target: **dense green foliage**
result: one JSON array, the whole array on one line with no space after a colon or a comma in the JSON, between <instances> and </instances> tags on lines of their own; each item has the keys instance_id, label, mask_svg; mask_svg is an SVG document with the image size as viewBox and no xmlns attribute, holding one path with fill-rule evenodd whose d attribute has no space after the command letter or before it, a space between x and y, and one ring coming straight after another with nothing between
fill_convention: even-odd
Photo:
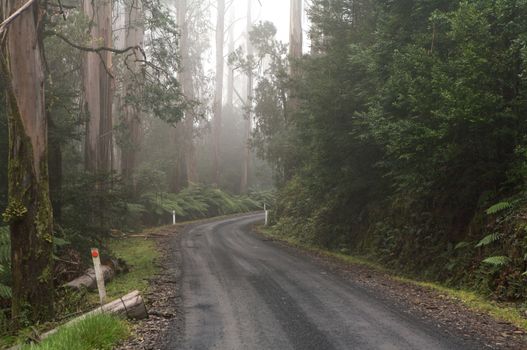
<instances>
[{"instance_id":1,"label":"dense green foliage","mask_svg":"<svg viewBox=\"0 0 527 350\"><path fill-rule=\"evenodd\" d=\"M355 0L315 0L310 8L312 53L297 63L303 75L292 81L290 95L300 98L299 108L290 110L292 120L283 121L275 130L288 126L291 130L281 152L297 156L295 170L286 185L282 186L274 214L277 231L305 241L348 253L366 255L421 276L470 286L509 299L527 298L525 270L527 246L525 219L522 214L525 208L526 152L527 107L525 77L527 65L527 2L515 0L492 1L414 0L389 1ZM267 95L257 100L257 110L280 109ZM276 139L284 137L270 128L258 130L258 139ZM260 124L274 124L268 113L259 113ZM264 91L269 84L265 82L256 91Z\"/></svg>"}]
</instances>

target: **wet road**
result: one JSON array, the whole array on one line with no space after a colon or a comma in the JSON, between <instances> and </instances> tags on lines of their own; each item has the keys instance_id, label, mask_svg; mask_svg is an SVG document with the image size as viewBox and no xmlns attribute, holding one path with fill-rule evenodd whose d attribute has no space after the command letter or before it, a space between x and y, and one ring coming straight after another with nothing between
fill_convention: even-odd
<instances>
[{"instance_id":1,"label":"wet road","mask_svg":"<svg viewBox=\"0 0 527 350\"><path fill-rule=\"evenodd\" d=\"M183 236L181 246L183 265L182 306L184 317L181 333L175 345L175 349L355 349L402 349L406 350L465 349L477 348L411 316L367 290L341 278L312 261L251 232L251 226L263 220L263 215L258 214L201 224L194 227Z\"/></svg>"}]
</instances>

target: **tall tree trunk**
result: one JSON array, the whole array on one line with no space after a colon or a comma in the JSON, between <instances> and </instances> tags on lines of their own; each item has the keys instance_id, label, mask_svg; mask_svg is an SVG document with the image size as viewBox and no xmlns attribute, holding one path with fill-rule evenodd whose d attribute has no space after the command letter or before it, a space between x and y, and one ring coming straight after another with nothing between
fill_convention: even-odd
<instances>
[{"instance_id":1,"label":"tall tree trunk","mask_svg":"<svg viewBox=\"0 0 527 350\"><path fill-rule=\"evenodd\" d=\"M24 321L34 322L49 320L53 315L53 287L52 230L53 221L49 190L47 155L47 121L45 109L44 82L44 70L41 43L39 39L38 25L42 19L38 0L27 10L21 13L9 26L6 45L2 48L1 67L2 75L7 78L7 92L9 108L9 175L9 204L3 216L4 221L10 224L11 239L12 279L12 316L15 327L22 326ZM26 0L3 0L2 4L4 19L26 3Z\"/></svg>"},{"instance_id":2,"label":"tall tree trunk","mask_svg":"<svg viewBox=\"0 0 527 350\"><path fill-rule=\"evenodd\" d=\"M252 122L252 104L253 82L253 75L252 70L249 70L247 77L247 92L246 104L247 110L245 118L245 138L246 142L245 146L243 163L242 168L242 174L240 188L240 193L247 193L250 173L251 148L250 145ZM251 58L254 54L252 45L249 38L249 34L252 29L252 5L250 0L248 2L246 35L247 55Z\"/></svg>"},{"instance_id":3,"label":"tall tree trunk","mask_svg":"<svg viewBox=\"0 0 527 350\"><path fill-rule=\"evenodd\" d=\"M302 58L303 50L302 11L302 0L290 0L290 31L289 36L290 40L289 45L290 69L290 75L293 82L298 81L301 73L299 67L298 60ZM284 127L287 133L289 132L290 124L290 116L294 116L298 112L300 103L297 97L294 85L289 89L284 112ZM294 157L287 153L283 158L281 169L284 180L288 180L292 178L294 171Z\"/></svg>"},{"instance_id":4,"label":"tall tree trunk","mask_svg":"<svg viewBox=\"0 0 527 350\"><path fill-rule=\"evenodd\" d=\"M83 77L84 109L88 117L86 133L85 156L85 167L89 172L105 174L111 171L112 157L112 130L113 126L112 117L112 78L109 72L112 65L112 56L110 51L104 51L99 54L91 52L85 52L83 66ZM91 27L90 32L93 47L105 46L112 47L112 4L110 0L95 1L91 0L83 0L83 13L89 18Z\"/></svg>"},{"instance_id":5,"label":"tall tree trunk","mask_svg":"<svg viewBox=\"0 0 527 350\"><path fill-rule=\"evenodd\" d=\"M298 60L302 57L303 45L302 18L302 0L290 0L290 30L289 35L290 39L289 48L289 53L291 61L290 70L291 77L293 80L298 79L300 73L298 67ZM286 115L294 114L298 108L299 103L295 96L294 92L290 90L290 95L293 96L289 98Z\"/></svg>"},{"instance_id":6,"label":"tall tree trunk","mask_svg":"<svg viewBox=\"0 0 527 350\"><path fill-rule=\"evenodd\" d=\"M186 17L187 13L187 0L178 0L176 3L177 21L181 31L180 43L181 63L183 69L181 73L181 81L183 93L188 100L194 101L195 97L192 73L192 64L190 56L189 47L188 21ZM196 159L194 141L194 112L192 109L187 111L183 122L185 130L184 154L186 173L186 179L187 185L199 182L197 171Z\"/></svg>"},{"instance_id":7,"label":"tall tree trunk","mask_svg":"<svg viewBox=\"0 0 527 350\"><path fill-rule=\"evenodd\" d=\"M170 190L176 193L182 190L186 185L186 180L187 178L186 173L187 169L186 169L184 153L185 131L185 126L183 123L182 125L178 125L173 129L171 133L173 142L172 147L175 151L174 153L173 172L171 175L170 186Z\"/></svg>"},{"instance_id":8,"label":"tall tree trunk","mask_svg":"<svg viewBox=\"0 0 527 350\"><path fill-rule=\"evenodd\" d=\"M230 66L228 71L227 92L227 99L226 104L230 114L233 110L234 92L234 71ZM229 54L233 53L235 49L234 30L234 21L235 23L234 14L235 14L233 5L231 7L230 14L229 37L229 41L228 50Z\"/></svg>"},{"instance_id":9,"label":"tall tree trunk","mask_svg":"<svg viewBox=\"0 0 527 350\"><path fill-rule=\"evenodd\" d=\"M50 131L48 139L48 159L49 177L50 195L52 204L54 219L55 223L60 223L62 215L62 193L63 171L62 172L63 165L62 146L59 137L53 130L57 128L48 112L47 114L48 122L48 128Z\"/></svg>"},{"instance_id":10,"label":"tall tree trunk","mask_svg":"<svg viewBox=\"0 0 527 350\"><path fill-rule=\"evenodd\" d=\"M219 185L220 181L220 144L221 138L222 118L223 96L224 68L224 28L225 6L225 0L218 0L217 7L216 43L216 81L214 105L213 134L214 176L215 185Z\"/></svg>"},{"instance_id":11,"label":"tall tree trunk","mask_svg":"<svg viewBox=\"0 0 527 350\"><path fill-rule=\"evenodd\" d=\"M290 35L289 51L291 58L298 59L302 57L303 43L302 20L302 0L290 0L290 30L289 37Z\"/></svg>"},{"instance_id":12,"label":"tall tree trunk","mask_svg":"<svg viewBox=\"0 0 527 350\"><path fill-rule=\"evenodd\" d=\"M140 110L136 106L124 103L123 109L124 117L123 117L126 129L126 138L125 143L121 148L121 169L124 180L130 180L134 172L136 165L137 152L140 146L142 135ZM134 0L125 9L125 24L126 30L125 47L143 46L144 34L142 0ZM123 96L126 102L126 97L134 88L133 83L133 79L128 79L124 84ZM138 75L141 71L141 66L131 58L128 63L133 75ZM142 59L139 52L136 52L137 60Z\"/></svg>"}]
</instances>

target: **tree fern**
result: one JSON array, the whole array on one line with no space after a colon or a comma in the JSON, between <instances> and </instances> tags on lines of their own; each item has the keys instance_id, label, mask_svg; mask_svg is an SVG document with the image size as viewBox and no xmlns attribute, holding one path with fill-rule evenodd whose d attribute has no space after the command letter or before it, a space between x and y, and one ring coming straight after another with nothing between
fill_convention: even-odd
<instances>
[{"instance_id":1,"label":"tree fern","mask_svg":"<svg viewBox=\"0 0 527 350\"><path fill-rule=\"evenodd\" d=\"M500 202L496 204L487 209L486 212L489 215L493 215L498 213L504 210L512 208L512 204L508 202Z\"/></svg>"},{"instance_id":2,"label":"tree fern","mask_svg":"<svg viewBox=\"0 0 527 350\"><path fill-rule=\"evenodd\" d=\"M477 243L475 247L482 247L487 246L500 240L502 236L498 233L493 233L486 236L481 240Z\"/></svg>"},{"instance_id":3,"label":"tree fern","mask_svg":"<svg viewBox=\"0 0 527 350\"><path fill-rule=\"evenodd\" d=\"M497 267L501 267L509 264L510 262L510 258L505 256L492 256L487 258L482 261L483 263L491 265Z\"/></svg>"}]
</instances>

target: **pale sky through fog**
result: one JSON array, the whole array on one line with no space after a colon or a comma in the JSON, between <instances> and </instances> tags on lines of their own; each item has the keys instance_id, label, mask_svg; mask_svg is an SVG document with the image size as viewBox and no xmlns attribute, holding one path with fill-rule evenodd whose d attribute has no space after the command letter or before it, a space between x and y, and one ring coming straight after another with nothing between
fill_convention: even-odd
<instances>
[{"instance_id":1,"label":"pale sky through fog","mask_svg":"<svg viewBox=\"0 0 527 350\"><path fill-rule=\"evenodd\" d=\"M281 41L285 42L289 41L288 37L289 33L289 17L290 13L289 8L289 0L260 0L262 4L261 7L257 0L253 0L253 5L256 13L255 19L266 20L274 23L278 30L277 36Z\"/></svg>"},{"instance_id":2,"label":"pale sky through fog","mask_svg":"<svg viewBox=\"0 0 527 350\"><path fill-rule=\"evenodd\" d=\"M252 1L253 9L253 20L256 24L259 21L269 21L273 23L277 29L277 38L286 44L289 40L290 0L260 0L260 4L258 0L235 0L234 4L236 12L236 18L239 20L236 25L236 32L241 34L245 29L246 23L245 18L247 11L247 1ZM304 32L306 31L307 27L305 12L305 8L304 7L303 26ZM230 16L229 13L226 17L226 27L230 22Z\"/></svg>"}]
</instances>

